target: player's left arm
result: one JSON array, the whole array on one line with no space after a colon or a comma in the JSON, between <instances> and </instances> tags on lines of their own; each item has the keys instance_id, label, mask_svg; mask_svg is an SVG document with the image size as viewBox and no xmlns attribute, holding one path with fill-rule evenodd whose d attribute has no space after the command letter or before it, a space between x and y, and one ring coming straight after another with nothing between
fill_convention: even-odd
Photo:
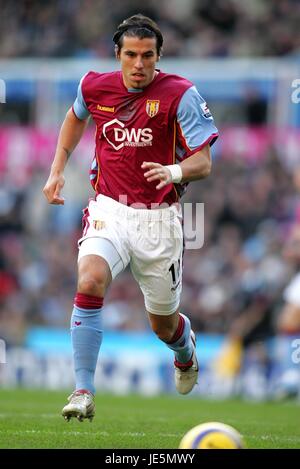
<instances>
[{"instance_id":1,"label":"player's left arm","mask_svg":"<svg viewBox=\"0 0 300 469\"><path fill-rule=\"evenodd\" d=\"M199 151L184 160L180 165L164 166L158 163L152 162L143 162L142 168L147 170L144 174L148 182L159 180L160 182L155 188L159 190L171 182L175 182L185 183L185 182L197 180L205 178L211 173L211 154L210 145L208 144ZM178 180L176 180L176 174L172 174L172 169L176 171L178 166L180 166L180 170L178 167Z\"/></svg>"},{"instance_id":2,"label":"player's left arm","mask_svg":"<svg viewBox=\"0 0 300 469\"><path fill-rule=\"evenodd\" d=\"M180 165L182 172L182 178L181 182L185 182L192 181L205 178L210 174L212 165L210 144L206 144L203 148L181 162Z\"/></svg>"},{"instance_id":3,"label":"player's left arm","mask_svg":"<svg viewBox=\"0 0 300 469\"><path fill-rule=\"evenodd\" d=\"M200 95L194 85L185 92L178 106L177 117L178 126L180 130L179 135L179 144L184 149L187 156L178 164L164 166L155 162L143 162L142 169L146 170L144 175L148 182L155 181L160 181L156 187L158 190L170 183L182 183L202 179L208 176L211 171L211 154L210 147L218 136L218 131L214 124L214 120L208 108L206 103Z\"/></svg>"}]
</instances>

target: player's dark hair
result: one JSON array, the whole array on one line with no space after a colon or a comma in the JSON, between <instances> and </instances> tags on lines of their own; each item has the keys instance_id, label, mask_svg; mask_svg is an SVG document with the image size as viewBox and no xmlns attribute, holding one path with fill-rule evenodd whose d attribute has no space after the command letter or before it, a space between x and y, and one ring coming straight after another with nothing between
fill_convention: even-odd
<instances>
[{"instance_id":1,"label":"player's dark hair","mask_svg":"<svg viewBox=\"0 0 300 469\"><path fill-rule=\"evenodd\" d=\"M156 23L151 19L141 14L136 14L126 19L118 26L116 31L113 36L113 40L119 51L122 48L124 35L131 37L137 37L141 39L155 37L156 39L157 52L160 57L163 43L163 37L161 32Z\"/></svg>"}]
</instances>

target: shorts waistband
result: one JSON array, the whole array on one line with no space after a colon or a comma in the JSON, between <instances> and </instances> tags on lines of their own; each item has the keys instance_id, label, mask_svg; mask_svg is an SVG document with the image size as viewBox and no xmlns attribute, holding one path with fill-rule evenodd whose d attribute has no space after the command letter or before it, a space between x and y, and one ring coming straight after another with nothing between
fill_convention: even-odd
<instances>
[{"instance_id":1,"label":"shorts waistband","mask_svg":"<svg viewBox=\"0 0 300 469\"><path fill-rule=\"evenodd\" d=\"M96 198L97 203L101 209L107 212L109 211L124 217L129 218L140 220L154 221L165 220L169 220L179 216L181 216L181 205L177 203L172 205L161 208L157 208L149 209L138 208L138 204L136 204L136 208L123 204L109 197L99 194Z\"/></svg>"}]
</instances>

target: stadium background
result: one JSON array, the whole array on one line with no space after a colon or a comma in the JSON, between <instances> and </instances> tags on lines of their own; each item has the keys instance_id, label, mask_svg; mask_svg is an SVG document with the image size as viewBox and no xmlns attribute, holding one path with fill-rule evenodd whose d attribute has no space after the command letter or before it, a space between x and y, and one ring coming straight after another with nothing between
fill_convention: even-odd
<instances>
[{"instance_id":1,"label":"stadium background","mask_svg":"<svg viewBox=\"0 0 300 469\"><path fill-rule=\"evenodd\" d=\"M300 107L292 99L294 80L300 77L299 1L293 0L243 2L238 0L144 0L142 9L139 2L122 0L16 1L0 1L1 20L0 43L0 77L6 84L6 102L0 105L0 335L6 345L6 364L0 365L0 382L3 387L40 387L48 389L72 389L73 380L69 334L69 321L76 284L76 242L81 232L81 211L92 193L89 186L88 169L93 153L93 124L68 163L64 193L67 202L64 207L48 206L41 192L53 157L58 131L66 111L75 98L79 79L88 70L108 71L119 67L113 57L112 31L122 19L138 11L158 20L165 38L164 56L160 63L160 69L184 75L194 81L213 112L221 136L213 149L213 171L208 180L191 184L182 202L201 202L205 203L205 245L199 250L185 251L182 311L189 314L198 336L201 377L193 394L213 397L242 396L256 400L274 398L284 370L291 366L291 344L278 335L276 324L283 301L282 292L298 268L284 259L282 251L295 220L299 198L294 178L299 159L299 143ZM137 392L148 395L174 391L171 353L150 332L144 312L142 296L128 271L118 277L110 289L103 314L104 339L96 381L98 390L120 393ZM231 337L242 337L242 342L231 342L235 354L227 355L229 362L217 361Z\"/></svg>"}]
</instances>

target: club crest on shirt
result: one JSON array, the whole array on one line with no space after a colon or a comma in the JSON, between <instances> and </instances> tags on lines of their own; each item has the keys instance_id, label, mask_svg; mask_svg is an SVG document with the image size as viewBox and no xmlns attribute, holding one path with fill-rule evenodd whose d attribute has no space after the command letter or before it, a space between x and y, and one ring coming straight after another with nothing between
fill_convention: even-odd
<instances>
[{"instance_id":1,"label":"club crest on shirt","mask_svg":"<svg viewBox=\"0 0 300 469\"><path fill-rule=\"evenodd\" d=\"M159 110L160 100L147 100L146 105L146 111L148 115L152 118L153 117L157 114Z\"/></svg>"},{"instance_id":2,"label":"club crest on shirt","mask_svg":"<svg viewBox=\"0 0 300 469\"><path fill-rule=\"evenodd\" d=\"M104 228L105 226L105 222L101 220L93 220L93 225L94 229L99 231L100 230Z\"/></svg>"}]
</instances>

